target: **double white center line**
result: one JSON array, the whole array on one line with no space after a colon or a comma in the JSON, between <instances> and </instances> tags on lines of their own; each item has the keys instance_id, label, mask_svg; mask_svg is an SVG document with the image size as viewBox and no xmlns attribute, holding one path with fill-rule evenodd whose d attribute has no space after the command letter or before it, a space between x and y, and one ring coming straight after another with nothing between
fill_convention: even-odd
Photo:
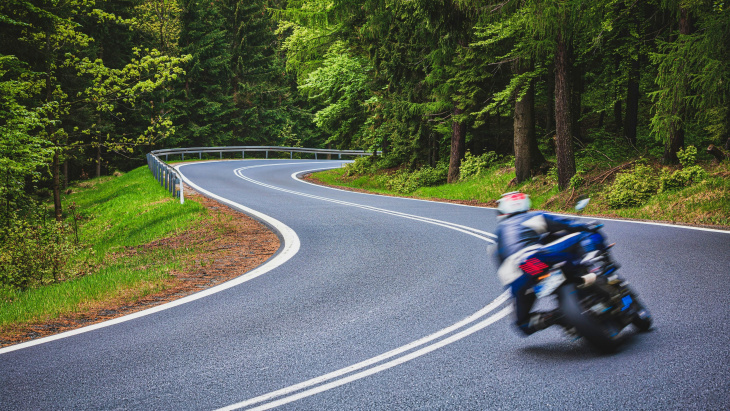
<instances>
[{"instance_id":1,"label":"double white center line","mask_svg":"<svg viewBox=\"0 0 730 411\"><path fill-rule=\"evenodd\" d=\"M493 301L475 313L456 323L432 334L372 358L309 380L224 407L219 410L231 410L252 407L251 409L262 410L273 408L334 388L388 369L416 358L464 338L492 324L509 314L512 310L511 306L505 306L495 313L489 315L509 300L509 293L505 291ZM390 215L410 219L451 229L479 238L490 243L494 243L494 234L458 224L375 207L308 194L275 186L258 181L244 175L244 171L251 168L282 165L278 163L239 168L234 171L239 178L257 185L286 193ZM294 179L301 171L291 175Z\"/></svg>"}]
</instances>

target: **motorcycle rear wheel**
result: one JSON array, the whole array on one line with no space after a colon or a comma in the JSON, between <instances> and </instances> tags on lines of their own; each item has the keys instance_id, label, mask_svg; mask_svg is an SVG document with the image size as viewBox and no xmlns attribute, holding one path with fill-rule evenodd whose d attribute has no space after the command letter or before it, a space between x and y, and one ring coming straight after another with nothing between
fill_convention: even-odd
<instances>
[{"instance_id":1,"label":"motorcycle rear wheel","mask_svg":"<svg viewBox=\"0 0 730 411\"><path fill-rule=\"evenodd\" d=\"M591 311L589 306L585 306L586 302L579 291L573 284L565 284L558 289L558 296L561 310L564 316L564 321L576 328L577 332L582 336L593 346L603 352L612 352L616 350L620 344L619 332L622 330L615 322L597 318Z\"/></svg>"}]
</instances>

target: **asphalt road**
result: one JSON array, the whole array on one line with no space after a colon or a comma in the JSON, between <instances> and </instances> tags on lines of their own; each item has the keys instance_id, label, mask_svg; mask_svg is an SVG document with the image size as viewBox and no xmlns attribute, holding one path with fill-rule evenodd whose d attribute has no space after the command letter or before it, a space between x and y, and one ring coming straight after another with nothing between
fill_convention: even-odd
<instances>
[{"instance_id":1,"label":"asphalt road","mask_svg":"<svg viewBox=\"0 0 730 411\"><path fill-rule=\"evenodd\" d=\"M730 233L618 221L602 221L624 275L656 316L652 332L634 335L618 353L604 356L553 328L524 339L513 330L510 306L496 277L494 261L485 251L495 232L495 210L362 194L312 185L292 178L298 172L341 165L335 161L245 160L189 164L180 168L188 180L212 196L255 215L280 232L285 246L263 266L236 281L180 301L110 323L0 350L0 410L127 409L163 410L274 407L286 409L607 409L730 409L730 311Z\"/></svg>"}]
</instances>

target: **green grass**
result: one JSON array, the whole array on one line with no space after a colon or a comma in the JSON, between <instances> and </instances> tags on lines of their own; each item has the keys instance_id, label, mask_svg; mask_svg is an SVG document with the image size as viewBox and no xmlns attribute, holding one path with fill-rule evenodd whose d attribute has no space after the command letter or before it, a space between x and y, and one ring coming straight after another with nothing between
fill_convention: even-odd
<instances>
[{"instance_id":1,"label":"green grass","mask_svg":"<svg viewBox=\"0 0 730 411\"><path fill-rule=\"evenodd\" d=\"M170 281L168 271L176 263L162 264L150 262L150 268L143 268L132 260L132 264L113 264L103 267L93 274L70 281L54 284L14 294L13 303L0 303L0 329L10 325L52 320L61 316L84 311L99 304L104 304L113 299L118 299L126 303L164 289ZM158 255L146 257L158 261L165 260L170 256Z\"/></svg>"},{"instance_id":2,"label":"green grass","mask_svg":"<svg viewBox=\"0 0 730 411\"><path fill-rule=\"evenodd\" d=\"M683 189L654 195L647 203L639 207L616 209L610 208L604 198L607 190L612 179L606 179L603 184L584 185L576 189L558 190L554 177L546 176L539 176L517 186L509 186L510 181L515 177L514 170L506 167L494 167L473 178L455 183L428 187L420 187L408 196L417 198L455 200L483 203L494 206L497 199L505 192L519 190L530 194L534 208L555 212L571 213L577 197L581 195L591 197L591 203L583 214L590 215L669 222L676 223L730 227L730 165L725 163L720 165L705 164L709 175L704 181ZM388 190L384 184L382 175L359 175L352 177L344 177L345 169L336 169L313 174L314 178L329 185L361 189L387 195L399 195L394 191ZM599 174L608 168L597 168L593 172Z\"/></svg>"},{"instance_id":3,"label":"green grass","mask_svg":"<svg viewBox=\"0 0 730 411\"><path fill-rule=\"evenodd\" d=\"M486 203L499 197L504 192L504 189L514 177L514 173L504 172L498 168L494 168L473 178L453 184L447 184L431 187L421 187L414 192L414 195L423 198L435 198L468 201L475 201Z\"/></svg>"},{"instance_id":4,"label":"green grass","mask_svg":"<svg viewBox=\"0 0 730 411\"><path fill-rule=\"evenodd\" d=\"M163 289L171 283L169 271L181 264L174 251L160 249L123 255L126 250L178 233L199 222L207 215L206 209L194 201L187 201L182 205L156 182L145 166L118 177L104 177L83 182L71 188L72 193L63 199L64 210L70 220L73 216L69 206L75 203L82 218L79 223L79 251L70 261L78 276L59 283L32 289L7 293L0 298L0 330L20 324L46 321L115 299L130 301Z\"/></svg>"},{"instance_id":5,"label":"green grass","mask_svg":"<svg viewBox=\"0 0 730 411\"><path fill-rule=\"evenodd\" d=\"M611 212L618 217L668 221L668 222L707 225L714 225L730 227L730 178L715 176L711 176L698 184L676 191L658 194L651 198L648 203L640 207L606 211Z\"/></svg>"},{"instance_id":6,"label":"green grass","mask_svg":"<svg viewBox=\"0 0 730 411\"><path fill-rule=\"evenodd\" d=\"M68 204L76 203L84 220L83 226L79 233L81 242L95 245L96 250L143 244L186 228L191 222L197 220L204 208L193 201L187 201L182 205L157 183L152 177L145 166L119 177L106 177L100 180L91 180L73 188L73 193L63 200L69 214Z\"/></svg>"}]
</instances>

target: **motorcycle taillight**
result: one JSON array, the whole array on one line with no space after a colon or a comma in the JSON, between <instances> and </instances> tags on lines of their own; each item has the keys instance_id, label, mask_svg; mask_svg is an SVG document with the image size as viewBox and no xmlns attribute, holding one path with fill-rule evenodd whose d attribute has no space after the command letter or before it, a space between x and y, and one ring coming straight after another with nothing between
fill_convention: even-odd
<instances>
[{"instance_id":1,"label":"motorcycle taillight","mask_svg":"<svg viewBox=\"0 0 730 411\"><path fill-rule=\"evenodd\" d=\"M529 259L520 265L520 268L525 272L533 276L542 275L549 267L548 265L538 259L533 257Z\"/></svg>"}]
</instances>

